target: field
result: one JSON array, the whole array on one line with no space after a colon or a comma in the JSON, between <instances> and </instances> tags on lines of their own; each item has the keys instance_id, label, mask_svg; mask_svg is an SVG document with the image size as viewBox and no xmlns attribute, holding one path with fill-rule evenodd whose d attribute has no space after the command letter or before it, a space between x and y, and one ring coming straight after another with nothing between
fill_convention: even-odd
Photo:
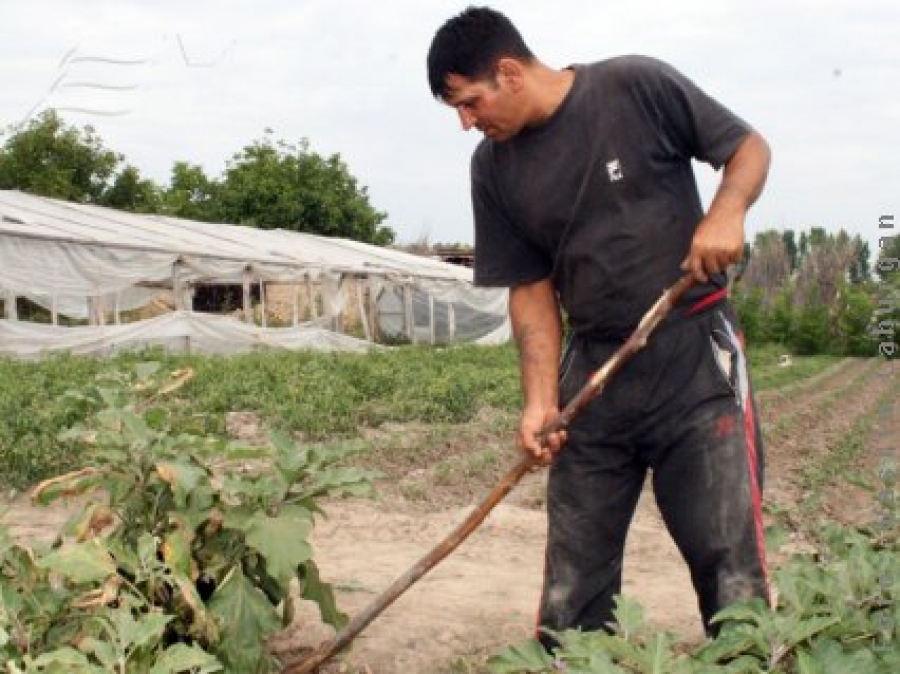
<instances>
[{"instance_id":1,"label":"field","mask_svg":"<svg viewBox=\"0 0 900 674\"><path fill-rule=\"evenodd\" d=\"M322 503L328 518L318 519L312 537L316 560L324 577L336 586L339 605L352 616L443 538L517 459L512 440L518 401L514 353L506 348L434 350L409 348L369 358L265 353L236 359L170 358L151 353L168 368L193 366L197 375L167 410L174 427L208 435L222 434L251 443L264 443L271 428L286 430L302 441L355 437L365 446L355 463L380 472L375 500L328 500ZM885 458L883 438L900 438L896 407L900 392L896 363L873 359L793 358L791 366L779 366L779 349L767 347L750 352L767 450L765 496L768 525L784 539L770 562L776 567L787 555L809 549L808 533L820 519L858 525L877 517L878 467ZM540 589L544 535L543 472L535 472L523 481L459 550L407 592L356 640L350 653L325 668L331 674L445 674L486 672L486 656L531 636ZM76 456L56 439L55 428L72 422L77 413L54 402L61 393L93 378L102 366L95 361L60 359L38 364L0 363L0 411L7 427L0 433L0 449L9 469L7 482L21 486L38 476L78 466ZM651 492L645 490L629 537L625 573L625 594L641 602L653 627L670 630L689 643L703 639L689 577L655 509ZM65 507L35 508L21 495L12 495L4 520L18 539L30 541L45 539L66 516ZM274 646L292 652L329 635L314 609L307 607L297 615L295 629ZM111 365L126 369L139 358L125 356Z\"/></svg>"}]
</instances>

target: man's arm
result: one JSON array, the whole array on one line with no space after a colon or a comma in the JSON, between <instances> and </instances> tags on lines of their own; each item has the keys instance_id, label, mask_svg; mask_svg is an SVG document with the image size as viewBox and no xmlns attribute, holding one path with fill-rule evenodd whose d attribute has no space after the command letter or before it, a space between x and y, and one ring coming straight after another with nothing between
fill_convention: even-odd
<instances>
[{"instance_id":1,"label":"man's arm","mask_svg":"<svg viewBox=\"0 0 900 674\"><path fill-rule=\"evenodd\" d=\"M722 180L707 213L697 226L689 253L682 266L683 270L692 272L697 281L706 282L709 275L724 270L731 264L742 260L744 244L744 220L747 211L760 195L764 186L770 162L770 149L764 138L755 131L745 138L725 165Z\"/></svg>"},{"instance_id":2,"label":"man's arm","mask_svg":"<svg viewBox=\"0 0 900 674\"><path fill-rule=\"evenodd\" d=\"M565 439L565 432L552 433L543 447L535 437L544 425L555 420L558 415L558 379L562 332L560 312L556 293L550 280L545 279L534 283L518 286L510 290L509 309L514 337L518 347L524 403L518 438L519 447L542 464L548 464L559 450Z\"/></svg>"}]
</instances>

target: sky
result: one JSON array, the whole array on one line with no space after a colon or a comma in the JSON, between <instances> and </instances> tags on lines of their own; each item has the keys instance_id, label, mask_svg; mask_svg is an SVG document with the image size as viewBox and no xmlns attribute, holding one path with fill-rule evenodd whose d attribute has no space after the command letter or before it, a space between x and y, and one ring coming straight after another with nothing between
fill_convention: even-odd
<instances>
[{"instance_id":1,"label":"sky","mask_svg":"<svg viewBox=\"0 0 900 674\"><path fill-rule=\"evenodd\" d=\"M471 3L440 0L256 0L252 2L187 0L0 0L0 126L8 129L53 106L69 124L94 127L108 148L119 152L146 177L167 185L175 160L200 165L209 176L220 177L230 159L246 145L266 137L296 143L306 139L312 152L340 155L401 242L472 243L472 221L468 182L469 156L479 140L478 131L463 132L455 112L434 100L426 84L425 57L436 28ZM900 3L895 0L678 0L524 0L487 2L513 19L538 57L553 68L626 54L646 54L668 61L760 131L772 146L773 160L766 191L747 217L748 240L762 229L842 228L862 235L875 250L880 216L893 214L900 229ZM696 167L702 197L708 204L720 176L704 165Z\"/></svg>"}]
</instances>

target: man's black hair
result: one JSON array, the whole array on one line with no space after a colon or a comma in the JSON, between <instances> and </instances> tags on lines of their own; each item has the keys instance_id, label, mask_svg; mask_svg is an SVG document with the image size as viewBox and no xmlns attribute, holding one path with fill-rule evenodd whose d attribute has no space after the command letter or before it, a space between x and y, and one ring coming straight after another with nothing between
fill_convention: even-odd
<instances>
[{"instance_id":1,"label":"man's black hair","mask_svg":"<svg viewBox=\"0 0 900 674\"><path fill-rule=\"evenodd\" d=\"M506 16L489 7L470 7L447 21L434 36L427 58L428 77L431 90L435 98L444 98L447 94L446 78L450 75L457 75L476 80L492 77L495 73L497 62L501 57L514 57L530 62L534 57L518 30Z\"/></svg>"}]
</instances>

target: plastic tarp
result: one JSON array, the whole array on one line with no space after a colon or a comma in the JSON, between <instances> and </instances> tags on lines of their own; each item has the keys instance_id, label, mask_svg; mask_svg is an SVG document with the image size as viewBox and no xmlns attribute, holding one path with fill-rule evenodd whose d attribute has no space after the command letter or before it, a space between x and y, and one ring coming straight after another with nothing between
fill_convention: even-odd
<instances>
[{"instance_id":1,"label":"plastic tarp","mask_svg":"<svg viewBox=\"0 0 900 674\"><path fill-rule=\"evenodd\" d=\"M111 355L117 352L158 346L175 353L233 354L268 348L303 349L362 352L379 347L367 341L336 333L314 325L303 325L285 328L267 328L244 324L229 317L177 311L150 319L121 325L65 327L19 321L0 320L0 354L27 359L36 359L49 352L62 351L78 355Z\"/></svg>"},{"instance_id":2,"label":"plastic tarp","mask_svg":"<svg viewBox=\"0 0 900 674\"><path fill-rule=\"evenodd\" d=\"M495 343L509 339L506 290L473 287L472 270L435 259L347 240L280 230L263 230L242 226L198 222L156 215L135 214L96 206L65 202L12 191L0 191L0 301L5 299L6 315L0 322L15 322L14 297L24 297L57 315L77 319L88 318L92 305L114 313L143 307L166 288L177 297L190 297L190 288L200 284L246 284L251 283L318 284L326 319L335 317L345 306L342 281L347 277L364 283L380 297L401 287L411 300L404 303L415 314L404 325L412 341L438 340ZM237 319L193 313L190 321L181 316L181 325L196 330L196 350L208 342L200 327L204 322L221 326L221 319L242 325ZM162 324L145 322L144 337L150 344ZM47 350L69 349L67 339L42 341ZM112 327L97 325L77 328L87 332ZM9 326L4 326L0 339L12 339ZM0 351L7 353L13 349L2 343ZM296 331L310 328L296 325L290 329Z\"/></svg>"}]
</instances>

